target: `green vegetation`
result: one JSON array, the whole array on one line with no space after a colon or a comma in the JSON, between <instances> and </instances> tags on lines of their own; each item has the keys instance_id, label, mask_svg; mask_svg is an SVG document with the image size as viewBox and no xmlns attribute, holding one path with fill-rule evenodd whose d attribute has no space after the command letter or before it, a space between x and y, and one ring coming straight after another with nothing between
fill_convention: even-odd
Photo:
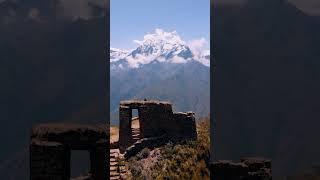
<instances>
[{"instance_id":1,"label":"green vegetation","mask_svg":"<svg viewBox=\"0 0 320 180\"><path fill-rule=\"evenodd\" d=\"M154 150L144 149L137 155L129 160L128 166L131 173L132 179L196 179L210 179L209 169L210 147L210 139L209 132L210 122L208 118L198 121L197 127L198 133L198 140L176 145L169 143L164 146Z\"/></svg>"}]
</instances>

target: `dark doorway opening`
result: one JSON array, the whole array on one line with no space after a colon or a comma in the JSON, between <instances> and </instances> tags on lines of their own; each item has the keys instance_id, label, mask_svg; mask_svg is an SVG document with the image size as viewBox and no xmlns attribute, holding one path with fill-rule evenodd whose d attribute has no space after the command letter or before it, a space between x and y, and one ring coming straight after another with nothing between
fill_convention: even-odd
<instances>
[{"instance_id":1,"label":"dark doorway opening","mask_svg":"<svg viewBox=\"0 0 320 180\"><path fill-rule=\"evenodd\" d=\"M72 178L79 177L83 177L88 175L90 171L90 155L89 151L81 150L71 150L70 159L70 175Z\"/></svg>"},{"instance_id":2,"label":"dark doorway opening","mask_svg":"<svg viewBox=\"0 0 320 180\"><path fill-rule=\"evenodd\" d=\"M132 109L132 118L133 116L131 123L132 138L133 142L135 142L141 139L140 122L139 112L138 109Z\"/></svg>"}]
</instances>

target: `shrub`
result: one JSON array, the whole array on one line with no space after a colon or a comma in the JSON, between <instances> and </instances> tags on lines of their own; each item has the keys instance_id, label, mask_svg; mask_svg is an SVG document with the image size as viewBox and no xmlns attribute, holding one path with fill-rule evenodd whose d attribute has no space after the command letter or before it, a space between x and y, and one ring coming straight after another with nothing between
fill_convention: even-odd
<instances>
[{"instance_id":1,"label":"shrub","mask_svg":"<svg viewBox=\"0 0 320 180\"><path fill-rule=\"evenodd\" d=\"M210 179L209 167L210 151L210 134L209 130L210 128L210 124L209 117L198 122L197 126L198 134L198 139L195 141L190 141L184 144L180 144L176 145L172 143L168 143L168 144L160 148L160 152L161 152L159 156L152 166L148 168L144 168L144 164L141 160L149 157L150 151L149 149L145 149L140 152L136 157L132 158L129 162L129 169L134 179Z\"/></svg>"},{"instance_id":2,"label":"shrub","mask_svg":"<svg viewBox=\"0 0 320 180\"><path fill-rule=\"evenodd\" d=\"M143 150L136 155L138 161L139 160L144 159L148 157L150 153L150 150L148 148L144 148Z\"/></svg>"}]
</instances>

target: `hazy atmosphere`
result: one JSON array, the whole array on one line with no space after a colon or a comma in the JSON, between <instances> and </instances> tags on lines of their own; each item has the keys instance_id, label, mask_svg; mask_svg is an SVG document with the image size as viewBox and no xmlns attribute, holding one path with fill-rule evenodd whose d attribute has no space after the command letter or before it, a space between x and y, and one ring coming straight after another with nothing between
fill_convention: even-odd
<instances>
[{"instance_id":1,"label":"hazy atmosphere","mask_svg":"<svg viewBox=\"0 0 320 180\"><path fill-rule=\"evenodd\" d=\"M195 111L198 118L209 115L210 104L209 100L210 94L210 79L209 75L210 69L210 8L208 0L204 0L198 1L196 6L192 0L183 1L183 7L180 1L149 1L145 0L137 1L131 1L117 0L111 2L111 17L110 68L111 82L110 86L111 94L110 106L111 116L111 123L117 123L118 105L121 100L134 99L145 99L166 100L175 104L174 109L178 111Z\"/></svg>"}]
</instances>

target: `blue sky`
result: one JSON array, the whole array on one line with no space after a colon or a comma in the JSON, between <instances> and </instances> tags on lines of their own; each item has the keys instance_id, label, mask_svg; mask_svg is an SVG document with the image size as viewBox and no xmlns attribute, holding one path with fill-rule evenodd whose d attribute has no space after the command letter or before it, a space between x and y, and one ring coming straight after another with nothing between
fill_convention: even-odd
<instances>
[{"instance_id":1,"label":"blue sky","mask_svg":"<svg viewBox=\"0 0 320 180\"><path fill-rule=\"evenodd\" d=\"M196 39L205 38L209 43L210 31L210 0L111 0L111 35L111 47L129 49L133 48L137 46L132 40L142 40L144 35L147 33L153 32L157 27L166 31L172 31L176 30L184 41L190 41Z\"/></svg>"}]
</instances>

